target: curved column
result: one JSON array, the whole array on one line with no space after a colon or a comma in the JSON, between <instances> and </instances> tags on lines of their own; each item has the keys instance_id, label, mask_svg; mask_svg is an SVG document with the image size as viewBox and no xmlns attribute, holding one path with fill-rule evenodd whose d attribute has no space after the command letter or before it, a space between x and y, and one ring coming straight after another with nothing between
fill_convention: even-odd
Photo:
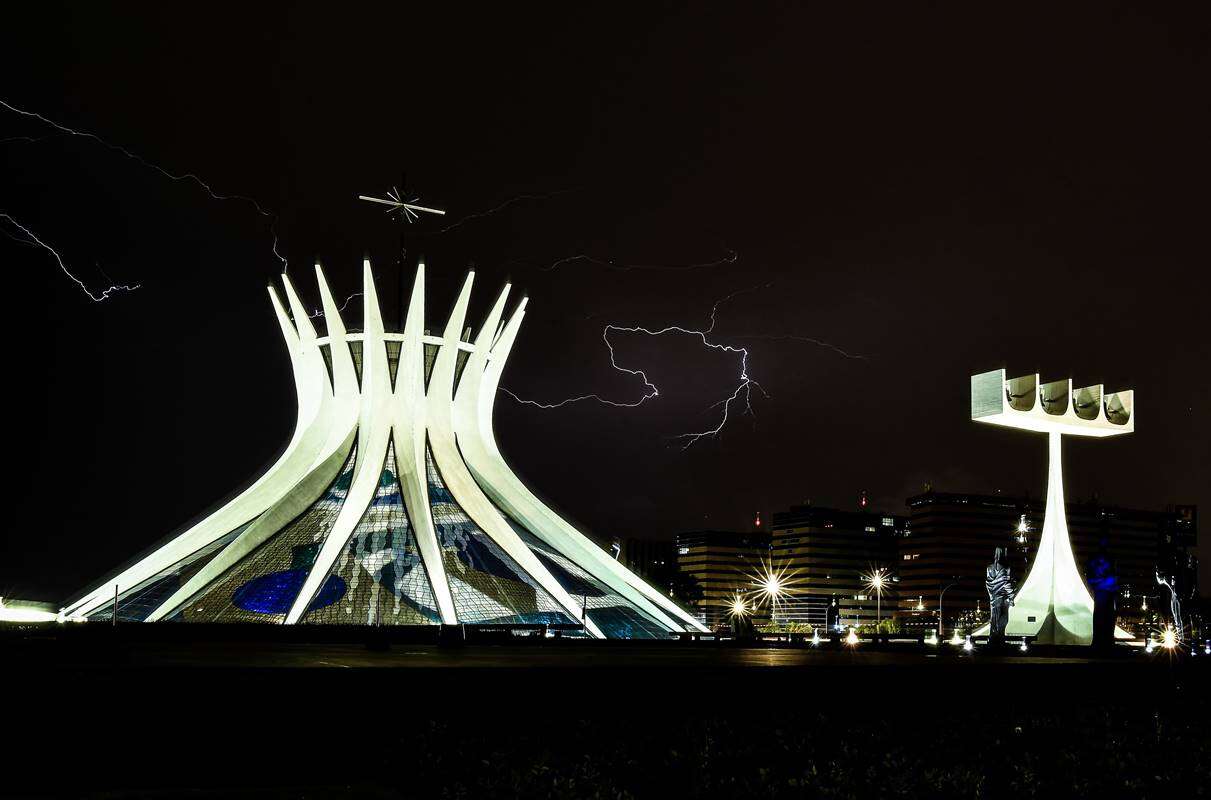
<instances>
[{"instance_id":1,"label":"curved column","mask_svg":"<svg viewBox=\"0 0 1211 800\"><path fill-rule=\"evenodd\" d=\"M1012 636L1037 636L1056 644L1089 644L1092 640L1092 618L1094 603L1077 568L1066 523L1062 460L1062 433L1053 430L1048 433L1049 453L1048 485L1045 517L1038 550L1030 571L1018 592L1010 612L1006 634ZM1042 630L1045 625L1052 625L1049 636Z\"/></svg>"},{"instance_id":2,"label":"curved column","mask_svg":"<svg viewBox=\"0 0 1211 800\"><path fill-rule=\"evenodd\" d=\"M304 313L292 324L273 288L269 287L268 292L291 358L298 404L295 429L290 441L275 463L241 493L146 557L101 584L65 609L67 616L85 616L113 599L115 586L121 595L254 519L275 503L299 481L303 479L327 436L327 419L321 412L328 384L326 370L315 342L314 330ZM294 294L287 280L288 294Z\"/></svg>"},{"instance_id":3,"label":"curved column","mask_svg":"<svg viewBox=\"0 0 1211 800\"><path fill-rule=\"evenodd\" d=\"M680 631L682 627L639 593L624 579L594 563L592 553L586 553L587 548L572 541L534 505L540 504L505 465L509 478L500 477L502 460L493 459L487 443L491 438L491 419L497 381L507 350L489 350L492 344L499 341L500 324L508 288L505 288L482 328L456 391L453 409L457 439L463 458L480 487L494 502L548 544L563 553L619 595L673 631ZM524 300L508 324L514 335L521 321L525 304ZM485 374L490 368L493 376L485 382ZM600 553L600 549L590 542L588 546ZM497 363L489 365L489 354ZM504 486L511 486L511 491L501 491Z\"/></svg>"},{"instance_id":4,"label":"curved column","mask_svg":"<svg viewBox=\"0 0 1211 800\"><path fill-rule=\"evenodd\" d=\"M332 417L329 436L324 449L317 457L317 463L326 460L333 450L340 447L349 434L357 425L361 402L361 394L355 368L349 348L346 329L321 267L317 262L315 269L324 315L331 361L331 392L330 413Z\"/></svg>"},{"instance_id":5,"label":"curved column","mask_svg":"<svg viewBox=\"0 0 1211 800\"><path fill-rule=\"evenodd\" d=\"M507 522L502 518L482 491L465 464L456 444L453 423L453 388L461 333L475 273L469 273L443 333L443 343L434 364L427 395L430 446L446 487L465 513L560 605L572 619L580 619L582 609L554 578ZM590 619L585 621L586 630L597 639L605 637Z\"/></svg>"},{"instance_id":6,"label":"curved column","mask_svg":"<svg viewBox=\"0 0 1211 800\"><path fill-rule=\"evenodd\" d=\"M479 460L485 483L493 488L495 497L548 544L565 552L574 546L581 558L572 558L597 576L613 575L664 611L657 619L675 631L685 628L704 632L708 629L689 613L620 564L541 501L518 479L500 453L492 425L492 409L501 372L514 342L524 314L524 303L516 311L501 333L493 350L484 375L480 398L479 422L487 458ZM680 621L672 624L670 617ZM596 565L596 569L590 569L590 564Z\"/></svg>"},{"instance_id":7,"label":"curved column","mask_svg":"<svg viewBox=\"0 0 1211 800\"><path fill-rule=\"evenodd\" d=\"M276 503L259 517L147 617L146 622L155 622L168 617L253 552L261 545L280 532L324 495L328 488L341 472L354 441L354 432L350 431L342 447L331 453L326 461L318 465Z\"/></svg>"},{"instance_id":8,"label":"curved column","mask_svg":"<svg viewBox=\"0 0 1211 800\"><path fill-rule=\"evenodd\" d=\"M426 408L424 374L424 264L420 263L417 271L407 314L399 359L393 403L393 437L399 481L406 509L438 608L443 624L454 625L457 620L440 547L437 542L429 503L425 451L426 429Z\"/></svg>"},{"instance_id":9,"label":"curved column","mask_svg":"<svg viewBox=\"0 0 1211 800\"><path fill-rule=\"evenodd\" d=\"M375 494L385 461L390 432L390 378L386 356L383 325L370 265L367 259L364 263L364 330L363 334L361 400L358 425L358 449L352 482L344 503L299 594L286 617L285 624L294 624L299 621L322 584L340 552L359 523Z\"/></svg>"}]
</instances>

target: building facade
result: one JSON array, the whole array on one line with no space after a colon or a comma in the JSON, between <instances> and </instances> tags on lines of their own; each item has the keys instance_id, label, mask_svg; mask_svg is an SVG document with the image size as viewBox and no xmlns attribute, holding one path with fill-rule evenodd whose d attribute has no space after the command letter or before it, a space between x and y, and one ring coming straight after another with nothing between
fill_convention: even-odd
<instances>
[{"instance_id":1,"label":"building facade","mask_svg":"<svg viewBox=\"0 0 1211 800\"><path fill-rule=\"evenodd\" d=\"M861 511L856 512L810 506L796 506L787 511L774 513L771 529L774 565L785 572L790 591L779 611L779 622L810 625L822 629L829 623L842 627L872 625L880 619L892 619L900 592L897 580L897 544L907 531L907 519L901 516ZM880 596L868 586L869 578L881 570L887 576Z\"/></svg>"},{"instance_id":2,"label":"building facade","mask_svg":"<svg viewBox=\"0 0 1211 800\"><path fill-rule=\"evenodd\" d=\"M766 534L708 530L680 533L675 538L677 570L692 576L702 590L702 599L695 611L698 621L712 630L730 626L733 603L738 594L752 599L762 566L770 560L770 537ZM760 607L753 615L754 623L761 624L769 619L768 608Z\"/></svg>"},{"instance_id":3,"label":"building facade","mask_svg":"<svg viewBox=\"0 0 1211 800\"><path fill-rule=\"evenodd\" d=\"M653 581L671 571L676 562L676 552L674 542L670 540L657 540L629 537L622 540L621 545L620 560L631 571L649 581Z\"/></svg>"},{"instance_id":4,"label":"building facade","mask_svg":"<svg viewBox=\"0 0 1211 800\"><path fill-rule=\"evenodd\" d=\"M465 324L474 273L467 276L441 336L430 335L425 322L424 265L418 267L402 331L385 330L369 262L364 263L363 331L347 330L318 264L316 269L325 329L320 336L288 277L283 275L286 306L271 286L270 297L292 362L298 398L296 432L277 462L231 501L100 583L62 611L71 619L229 623L410 625L562 626L596 638L663 638L703 628L693 616L644 581L537 498L512 471L500 453L493 430L493 408L500 376L524 318L524 300L505 318L508 285L498 295L475 338Z\"/></svg>"}]
</instances>

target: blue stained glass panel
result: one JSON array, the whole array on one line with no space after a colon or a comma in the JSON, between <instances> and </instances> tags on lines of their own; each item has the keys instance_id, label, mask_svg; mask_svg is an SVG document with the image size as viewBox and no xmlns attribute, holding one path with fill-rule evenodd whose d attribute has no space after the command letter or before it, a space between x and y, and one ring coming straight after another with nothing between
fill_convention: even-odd
<instances>
[{"instance_id":1,"label":"blue stained glass panel","mask_svg":"<svg viewBox=\"0 0 1211 800\"><path fill-rule=\"evenodd\" d=\"M288 612L309 574L309 569L293 569L267 574L249 581L239 587L233 595L232 602L237 607L250 612L264 614L284 614ZM337 602L346 593L346 583L338 576L330 575L308 607L308 611L325 607Z\"/></svg>"}]
</instances>

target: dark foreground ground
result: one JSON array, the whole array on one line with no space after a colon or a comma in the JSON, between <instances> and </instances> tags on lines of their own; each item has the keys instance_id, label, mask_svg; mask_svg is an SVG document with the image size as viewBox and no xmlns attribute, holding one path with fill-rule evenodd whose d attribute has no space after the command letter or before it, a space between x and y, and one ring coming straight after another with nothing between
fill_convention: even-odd
<instances>
[{"instance_id":1,"label":"dark foreground ground","mask_svg":"<svg viewBox=\"0 0 1211 800\"><path fill-rule=\"evenodd\" d=\"M403 642L225 641L221 635L193 641L94 631L0 636L5 672L0 794L9 796L247 798L408 797L749 797L1207 797L1211 786L1210 659L1137 654L1094 660L1077 653L996 655L910 647L883 650L746 648L711 643L648 645L560 642L455 647Z\"/></svg>"}]
</instances>

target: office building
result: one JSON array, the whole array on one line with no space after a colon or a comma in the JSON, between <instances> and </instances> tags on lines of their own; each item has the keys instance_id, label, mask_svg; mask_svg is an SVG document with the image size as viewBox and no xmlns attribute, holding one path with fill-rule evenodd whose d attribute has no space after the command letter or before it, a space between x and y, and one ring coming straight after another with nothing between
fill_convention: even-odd
<instances>
[{"instance_id":1,"label":"office building","mask_svg":"<svg viewBox=\"0 0 1211 800\"><path fill-rule=\"evenodd\" d=\"M795 506L788 511L774 513L771 530L773 559L777 569L785 570L790 594L779 612L780 622L808 624L815 628L823 628L829 622L844 627L875 624L878 618L891 619L901 592L897 583L897 541L906 534L907 520L902 516L862 511L848 511L810 506ZM868 584L870 577L881 570L886 576L881 598Z\"/></svg>"},{"instance_id":2,"label":"office building","mask_svg":"<svg viewBox=\"0 0 1211 800\"><path fill-rule=\"evenodd\" d=\"M756 577L770 557L770 536L762 533L743 533L727 531L694 531L678 534L675 541L678 570L693 577L701 588L703 597L695 611L698 620L708 628L716 629L731 625L730 615L735 598L739 595L752 599L755 595ZM757 625L769 620L768 609L763 607L751 616Z\"/></svg>"}]
</instances>

